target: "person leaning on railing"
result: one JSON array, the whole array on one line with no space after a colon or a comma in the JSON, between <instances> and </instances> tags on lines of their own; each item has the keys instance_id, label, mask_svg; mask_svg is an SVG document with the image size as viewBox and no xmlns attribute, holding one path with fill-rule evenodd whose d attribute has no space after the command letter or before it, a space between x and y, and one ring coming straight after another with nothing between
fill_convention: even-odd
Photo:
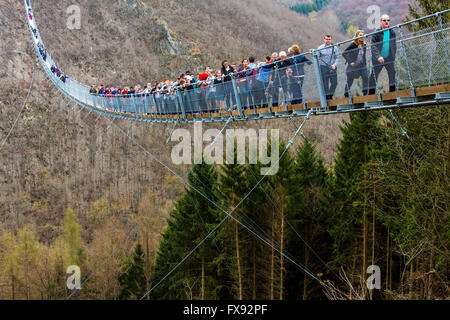
<instances>
[{"instance_id":1,"label":"person leaning on railing","mask_svg":"<svg viewBox=\"0 0 450 320\"><path fill-rule=\"evenodd\" d=\"M392 29L388 29L390 25L390 17L384 14L381 18L381 28L377 30L378 32L372 36L372 44L371 48L372 52L372 59L373 69L371 73L369 85L369 94L375 94L377 85L378 77L383 68L385 68L388 74L389 82L389 91L391 92L396 90L395 79L395 60L397 48L396 41L396 32Z\"/></svg>"},{"instance_id":2,"label":"person leaning on railing","mask_svg":"<svg viewBox=\"0 0 450 320\"><path fill-rule=\"evenodd\" d=\"M224 60L222 63L221 73L223 77L224 87L225 98L225 102L227 107L227 111L231 111L234 99L233 98L233 86L231 82L231 75L234 74L235 70L229 63L228 60Z\"/></svg>"},{"instance_id":3,"label":"person leaning on railing","mask_svg":"<svg viewBox=\"0 0 450 320\"><path fill-rule=\"evenodd\" d=\"M206 80L207 87L206 100L207 104L211 110L217 111L218 110L218 106L216 102L216 88L214 84L215 77L214 72L215 71L210 68L208 68L208 77Z\"/></svg>"},{"instance_id":4,"label":"person leaning on railing","mask_svg":"<svg viewBox=\"0 0 450 320\"><path fill-rule=\"evenodd\" d=\"M281 77L281 86L283 90L285 103L288 104L292 101L294 96L299 96L299 92L298 92L300 89L299 82L293 75L293 70L290 66L285 70L285 74Z\"/></svg>"},{"instance_id":5,"label":"person leaning on railing","mask_svg":"<svg viewBox=\"0 0 450 320\"><path fill-rule=\"evenodd\" d=\"M279 103L279 94L281 86L281 77L283 77L287 67L291 66L292 63L290 59L287 59L287 55L285 51L281 51L279 54L279 58L272 64L274 67L274 76L268 90L272 97L272 107L278 107Z\"/></svg>"},{"instance_id":6,"label":"person leaning on railing","mask_svg":"<svg viewBox=\"0 0 450 320\"><path fill-rule=\"evenodd\" d=\"M224 109L223 108L224 101L225 97L225 90L223 82L223 78L221 73L218 69L215 73L213 80L213 85L216 91L215 92L215 100L217 103L217 108L220 110Z\"/></svg>"},{"instance_id":7,"label":"person leaning on railing","mask_svg":"<svg viewBox=\"0 0 450 320\"><path fill-rule=\"evenodd\" d=\"M268 108L268 105L265 93L270 81L273 68L268 65L272 59L268 55L265 59L265 62L262 62L257 65L257 69L258 73L253 90L254 102L255 106L260 106L264 108Z\"/></svg>"},{"instance_id":8,"label":"person leaning on railing","mask_svg":"<svg viewBox=\"0 0 450 320\"><path fill-rule=\"evenodd\" d=\"M209 66L205 66L204 72L202 72L199 76L198 81L199 79L199 85L198 98L200 102L200 106L202 111L206 111L208 109L207 102L207 93L209 85L208 85L207 81L210 75L210 70Z\"/></svg>"},{"instance_id":9,"label":"person leaning on railing","mask_svg":"<svg viewBox=\"0 0 450 320\"><path fill-rule=\"evenodd\" d=\"M253 70L249 67L249 63L248 59L243 59L242 64L238 67L237 72L237 86L239 87L239 91L240 101L242 108L248 108L251 103L249 104L250 93L251 87L249 87L249 81L248 76L249 77L253 74Z\"/></svg>"},{"instance_id":10,"label":"person leaning on railing","mask_svg":"<svg viewBox=\"0 0 450 320\"><path fill-rule=\"evenodd\" d=\"M99 96L100 95L103 95L105 92L105 87L102 83L98 91Z\"/></svg>"},{"instance_id":11,"label":"person leaning on railing","mask_svg":"<svg viewBox=\"0 0 450 320\"><path fill-rule=\"evenodd\" d=\"M364 31L358 30L355 35L355 40L344 50L343 56L347 63L346 76L347 74L347 82L346 86L345 97L349 97L352 84L355 79L362 78L363 84L363 90L362 88L363 95L368 95L368 76L367 72L366 51L366 45L364 37Z\"/></svg>"}]
</instances>

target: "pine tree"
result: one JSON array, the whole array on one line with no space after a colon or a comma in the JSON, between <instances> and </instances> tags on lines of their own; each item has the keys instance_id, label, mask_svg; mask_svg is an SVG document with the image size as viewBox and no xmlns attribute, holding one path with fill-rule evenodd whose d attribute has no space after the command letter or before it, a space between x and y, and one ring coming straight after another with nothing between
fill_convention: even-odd
<instances>
[{"instance_id":1,"label":"pine tree","mask_svg":"<svg viewBox=\"0 0 450 320\"><path fill-rule=\"evenodd\" d=\"M338 265L343 265L348 272L353 275L360 274L364 279L367 266L369 251L369 244L368 240L369 228L368 214L373 210L368 200L373 199L369 192L369 184L372 179L369 172L369 165L380 148L382 133L379 113L362 112L350 115L350 122L341 127L343 137L338 146L338 150L335 161L335 178L333 184L333 198L336 205L336 211L330 219L330 233L333 239L333 245L335 258L334 262ZM360 283L356 277L350 280Z\"/></svg>"},{"instance_id":2,"label":"pine tree","mask_svg":"<svg viewBox=\"0 0 450 320\"><path fill-rule=\"evenodd\" d=\"M193 210L186 193L176 204L170 215L167 227L163 234L163 237L158 252L155 263L154 270L152 274L152 285L156 286L154 290L151 294L151 299L193 299L193 296L189 296L184 290L183 278L185 278L185 272L186 266L190 261L190 259L173 273L168 280L163 280L166 275L183 257L187 249L187 245L192 243L192 237L187 229L191 222L185 213L186 210Z\"/></svg>"},{"instance_id":3,"label":"pine tree","mask_svg":"<svg viewBox=\"0 0 450 320\"><path fill-rule=\"evenodd\" d=\"M175 208L171 213L167 229L164 233L155 264L152 282L155 286L171 270L215 227L220 220L221 214L214 204L219 200L216 194L217 174L213 166L206 164L195 165L188 177L190 187L186 189L185 194L176 204ZM198 250L187 259L170 277L167 281L162 281L152 293L152 299L217 299L217 274L218 270L217 259L218 255L216 233L208 237Z\"/></svg>"},{"instance_id":4,"label":"pine tree","mask_svg":"<svg viewBox=\"0 0 450 320\"><path fill-rule=\"evenodd\" d=\"M418 263L415 272L419 278L431 272L436 273L437 281L429 280L429 285L416 288L412 285L409 289L415 298L427 298L434 295L439 296L445 289L444 283L448 277L448 268L445 258L432 249L436 249L448 256L450 243L448 230L450 230L450 204L448 200L450 196L449 181L423 156L422 151L437 166L448 175L448 161L450 153L449 128L449 118L448 105L438 107L414 109L395 112L395 116L413 141L416 148L402 134L396 123L391 119L386 124L386 140L379 152L381 155L373 165L379 178L383 183L383 190L381 195L384 207L389 208L390 219L384 219L383 224L389 228L390 232L389 236L392 246L387 255L386 270L406 268L402 261L410 261L408 267ZM401 286L401 279L406 276L393 274L386 286L399 288L400 293L407 286ZM423 247L425 242L429 250L418 256L417 251ZM411 270L406 277L413 283Z\"/></svg>"},{"instance_id":5,"label":"pine tree","mask_svg":"<svg viewBox=\"0 0 450 320\"><path fill-rule=\"evenodd\" d=\"M449 5L447 0L417 0L415 6L408 4L409 9L409 13L412 19L408 18L406 19L407 21L417 19L424 16L431 15L438 12L444 11L448 9ZM418 23L421 28L426 28L439 23L436 19L426 19ZM442 15L442 22L445 26L450 20L450 15L447 11L447 13Z\"/></svg>"},{"instance_id":6,"label":"pine tree","mask_svg":"<svg viewBox=\"0 0 450 320\"><path fill-rule=\"evenodd\" d=\"M289 209L288 221L292 227L287 229L287 250L308 269L315 274L321 273L326 274L327 269L315 254L316 253L325 263L330 255L331 240L327 231L327 220L333 211L333 206L328 185L328 174L322 159L314 150L314 146L307 142L298 148L296 157L293 180L289 193L288 203ZM286 292L286 299L301 299L320 298L322 286L311 280L310 276L301 273L299 269L290 263L286 269L287 274L285 282Z\"/></svg>"},{"instance_id":7,"label":"pine tree","mask_svg":"<svg viewBox=\"0 0 450 320\"><path fill-rule=\"evenodd\" d=\"M124 271L120 274L119 278L119 282L121 286L121 290L119 296L119 300L131 300L140 299L146 292L146 280L144 270L144 253L141 244L137 243L131 255L127 261Z\"/></svg>"},{"instance_id":8,"label":"pine tree","mask_svg":"<svg viewBox=\"0 0 450 320\"><path fill-rule=\"evenodd\" d=\"M85 259L85 255L83 247L83 242L81 236L81 227L76 218L74 211L70 208L68 208L65 215L64 220L64 240L70 265L77 265L81 267Z\"/></svg>"},{"instance_id":9,"label":"pine tree","mask_svg":"<svg viewBox=\"0 0 450 320\"><path fill-rule=\"evenodd\" d=\"M275 262L275 252L249 231L241 232L242 239L241 241L242 245L244 269L244 287L246 287L246 298L255 300L258 299L274 299L276 282L275 275L275 265L272 266L272 261ZM265 177L257 188L252 193L242 205L242 211L241 216L248 227L273 243L275 237L273 215L274 210L271 201L269 200L270 194L269 177ZM246 184L246 191L240 196L243 197L264 177L260 175L262 165L260 163L245 165L243 184Z\"/></svg>"},{"instance_id":10,"label":"pine tree","mask_svg":"<svg viewBox=\"0 0 450 320\"><path fill-rule=\"evenodd\" d=\"M277 272L278 276L278 282L277 295L273 297L283 301L285 294L285 287L284 289L286 270L286 264L292 263L285 258L286 251L286 218L289 212L288 211L289 196L292 191L294 171L294 163L290 153L286 152L279 162L279 167L278 172L274 175L269 177L270 189L270 194L274 202L274 219L273 223L274 231L274 241L280 252L276 254L279 256L279 264ZM280 155L282 155L286 147L284 143L280 142L279 147Z\"/></svg>"},{"instance_id":11,"label":"pine tree","mask_svg":"<svg viewBox=\"0 0 450 320\"><path fill-rule=\"evenodd\" d=\"M243 283L248 279L244 279L247 268L248 259L244 259L244 254L249 244L243 236L247 236L247 231L243 230L236 220L230 219L221 227L218 237L220 241L222 249L221 262L219 272L222 277L228 278L228 282L224 281L219 289L221 294L238 300L242 300L249 297L248 292L248 285ZM244 196L248 188L245 179L245 166L236 163L237 155L235 151L234 164L226 164L221 167L222 172L219 176L219 182L218 189L220 189L220 198L222 206L226 211L232 211ZM241 205L238 209L233 212L232 216L241 221L244 213L244 206Z\"/></svg>"}]
</instances>

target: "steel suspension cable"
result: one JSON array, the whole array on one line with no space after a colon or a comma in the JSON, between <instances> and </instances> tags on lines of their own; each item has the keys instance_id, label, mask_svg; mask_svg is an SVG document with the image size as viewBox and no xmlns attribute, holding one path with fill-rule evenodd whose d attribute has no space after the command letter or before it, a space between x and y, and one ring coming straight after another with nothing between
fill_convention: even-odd
<instances>
[{"instance_id":1,"label":"steel suspension cable","mask_svg":"<svg viewBox=\"0 0 450 320\"><path fill-rule=\"evenodd\" d=\"M276 239L271 238L254 220L244 214L241 214L240 217L244 219L238 223L241 225L251 233L259 238L264 238L264 241L269 241L266 239L271 239L274 244L279 248L280 246ZM318 256L318 255L314 250L299 234L293 227L285 216L284 219L302 241ZM294 261L301 266L301 263L291 254L286 250L283 249L284 254ZM257 227L257 229L253 227L253 226L250 227L243 222L241 222L246 220L250 220L253 225ZM338 277L336 273L327 266L320 257L318 257L321 261L334 275ZM219 189L220 192L230 201L232 200L223 192ZM206 184L200 179L199 180L206 188ZM280 209L277 206L276 208L281 215ZM237 215L232 219L237 220ZM261 233L256 230L259 229ZM253 174L255 178L257 177ZM203 177L203 175L199 172ZM262 186L259 187L262 188Z\"/></svg>"},{"instance_id":2,"label":"steel suspension cable","mask_svg":"<svg viewBox=\"0 0 450 320\"><path fill-rule=\"evenodd\" d=\"M31 82L29 87L28 92L21 108L13 124L8 133L3 140L0 146L0 152L2 151L7 140L8 140L16 126L23 111L30 96L33 86L34 82L35 66L33 63L32 75ZM21 52L14 52L17 53L23 53Z\"/></svg>"},{"instance_id":3,"label":"steel suspension cable","mask_svg":"<svg viewBox=\"0 0 450 320\"><path fill-rule=\"evenodd\" d=\"M142 295L141 300L144 299L176 270L221 226L228 218L231 218L248 230L253 233L252 231L235 218L232 215L235 210L245 201L262 182L266 176L265 174L258 182L241 200L229 213L212 201L197 189L187 182L185 183L191 187L226 214L226 216L209 232L207 236L202 239L188 254L183 257L181 261L174 266L170 271L143 296ZM330 290L334 290L319 279L292 259L276 248L269 242L260 236L255 234L260 240L281 254L304 271L305 273L325 287ZM302 124L291 139L282 154L269 170L269 174L278 164L292 145L293 145L295 139L304 125L309 119L312 113L311 109L306 116ZM149 155L153 157L150 153Z\"/></svg>"},{"instance_id":4,"label":"steel suspension cable","mask_svg":"<svg viewBox=\"0 0 450 320\"><path fill-rule=\"evenodd\" d=\"M133 235L137 233L141 229L144 224L151 217L148 214L144 219L144 223L137 223L137 225L132 228L128 235L101 264L100 266L94 266L94 270L86 275L82 281L80 285L80 289L73 291L65 300L69 300L74 294L80 290L82 286L86 284L89 279L115 255L118 250L122 248L131 237ZM123 134L129 139L131 139L130 132L125 133L117 124L113 123L119 130ZM176 188L184 181L182 180L169 191L170 194L176 191ZM162 201L154 211L156 212L162 206ZM186 178L194 168L195 164L189 171L186 176ZM108 117L103 114L99 114L106 119ZM223 131L230 121L227 122L222 130Z\"/></svg>"}]
</instances>

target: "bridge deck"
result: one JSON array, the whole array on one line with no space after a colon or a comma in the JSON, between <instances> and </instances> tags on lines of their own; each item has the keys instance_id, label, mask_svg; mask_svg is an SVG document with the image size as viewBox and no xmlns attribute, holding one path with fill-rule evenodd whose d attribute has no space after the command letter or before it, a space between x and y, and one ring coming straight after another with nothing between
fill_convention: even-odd
<instances>
[{"instance_id":1,"label":"bridge deck","mask_svg":"<svg viewBox=\"0 0 450 320\"><path fill-rule=\"evenodd\" d=\"M327 101L328 108L321 108L321 101L315 101L303 104L289 105L287 108L283 106L268 108L259 108L243 110L244 116L242 119L259 119L285 117L290 115L294 116L303 115L302 113L295 113L296 110L302 111L306 114L307 110L314 108L317 110L313 114L317 115L335 113L343 113L381 108L411 107L411 103L407 103L397 104L397 98L411 98L412 94L410 89L399 90L399 91L384 93L381 94L381 105L367 108L363 105L367 102L378 102L378 95L355 96L351 98L354 103L350 104L350 98L340 98ZM417 88L415 90L415 96L418 100L420 106L427 105L431 105L444 102L450 103L449 99L439 101L434 98L436 94L450 92L450 84L443 84L434 86ZM230 112L201 112L194 114L187 114L186 119L210 119L225 120L231 116L236 119L240 118L237 110ZM166 115L153 115L126 113L112 112L108 112L114 115L133 118L137 119L141 118L146 119L175 121L183 119L182 114ZM354 108L347 108L340 110L337 109L338 106L346 106L351 104Z\"/></svg>"}]
</instances>

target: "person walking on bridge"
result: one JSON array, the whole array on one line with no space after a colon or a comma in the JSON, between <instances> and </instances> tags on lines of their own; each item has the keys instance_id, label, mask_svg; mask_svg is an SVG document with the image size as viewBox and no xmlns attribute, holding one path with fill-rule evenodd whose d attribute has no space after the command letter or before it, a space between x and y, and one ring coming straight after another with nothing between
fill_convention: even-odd
<instances>
[{"instance_id":1,"label":"person walking on bridge","mask_svg":"<svg viewBox=\"0 0 450 320\"><path fill-rule=\"evenodd\" d=\"M347 67L346 71L347 77L347 81L345 93L345 97L349 98L350 90L355 79L362 78L362 89L363 95L367 95L368 91L368 76L367 72L366 51L366 45L364 37L364 31L358 30L355 35L353 42L344 50L343 56L347 63Z\"/></svg>"},{"instance_id":2,"label":"person walking on bridge","mask_svg":"<svg viewBox=\"0 0 450 320\"><path fill-rule=\"evenodd\" d=\"M318 55L321 75L324 87L325 94L327 100L331 100L336 90L338 82L337 69L339 62L339 58L340 54L339 49L332 42L332 35L328 34L324 36L324 43L318 49Z\"/></svg>"},{"instance_id":3,"label":"person walking on bridge","mask_svg":"<svg viewBox=\"0 0 450 320\"><path fill-rule=\"evenodd\" d=\"M373 68L371 73L369 87L369 94L375 94L377 85L378 77L383 68L385 68L388 74L389 82L389 91L392 92L396 90L395 79L395 60L397 48L396 41L396 34L393 29L389 29L390 23L390 17L384 13L381 18L381 28L377 29L377 32L372 37L372 44L371 48L372 52L372 64Z\"/></svg>"}]
</instances>

